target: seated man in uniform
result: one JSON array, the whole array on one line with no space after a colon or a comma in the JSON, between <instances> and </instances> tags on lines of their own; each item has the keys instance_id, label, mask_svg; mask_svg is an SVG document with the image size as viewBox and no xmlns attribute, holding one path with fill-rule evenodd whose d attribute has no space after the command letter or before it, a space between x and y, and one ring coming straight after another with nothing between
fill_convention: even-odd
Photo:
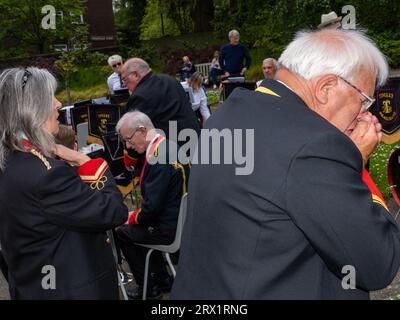
<instances>
[{"instance_id":1,"label":"seated man in uniform","mask_svg":"<svg viewBox=\"0 0 400 320\"><path fill-rule=\"evenodd\" d=\"M138 285L136 289L127 293L131 299L141 299L142 295L145 260L146 254L148 249L135 245L135 243L152 244L170 244L174 241L179 210L182 196L186 191L186 184L187 180L186 169L182 164L176 162L170 163L169 158L169 141L163 136L157 133L149 117L144 113L137 111L127 113L121 118L116 127L117 131L124 141L128 149L133 149L140 154L147 154L140 175L140 187L142 195L141 207L131 214L127 224L117 230L117 236L121 248ZM170 289L172 282L167 272L163 258L160 252L154 252L150 260L148 293L147 297L155 299L160 297L162 289Z\"/></svg>"}]
</instances>

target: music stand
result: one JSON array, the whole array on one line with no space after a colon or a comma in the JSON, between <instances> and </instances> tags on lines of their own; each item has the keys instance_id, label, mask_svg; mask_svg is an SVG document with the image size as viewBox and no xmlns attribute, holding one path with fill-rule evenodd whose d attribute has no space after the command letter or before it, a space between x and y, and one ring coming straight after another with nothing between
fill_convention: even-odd
<instances>
[{"instance_id":1,"label":"music stand","mask_svg":"<svg viewBox=\"0 0 400 320\"><path fill-rule=\"evenodd\" d=\"M111 124L115 125L119 120L121 116L121 107L118 105L108 104L98 105L92 104L88 106L89 122L89 135L99 138L108 133L109 133L109 128Z\"/></svg>"},{"instance_id":2,"label":"music stand","mask_svg":"<svg viewBox=\"0 0 400 320\"><path fill-rule=\"evenodd\" d=\"M233 91L235 89L239 87L254 91L256 88L256 82L252 81L253 82L227 82L223 83L223 90L222 94L223 96L223 100L226 100Z\"/></svg>"},{"instance_id":3,"label":"music stand","mask_svg":"<svg viewBox=\"0 0 400 320\"><path fill-rule=\"evenodd\" d=\"M130 96L129 91L128 89L121 89L119 90L115 90L114 93L109 96L110 103L113 104L126 104Z\"/></svg>"},{"instance_id":4,"label":"music stand","mask_svg":"<svg viewBox=\"0 0 400 320\"><path fill-rule=\"evenodd\" d=\"M87 122L89 121L88 110L88 106L86 105L82 105L78 106L73 106L75 107L71 109L71 124L75 132L77 132L77 125L81 123Z\"/></svg>"},{"instance_id":5,"label":"music stand","mask_svg":"<svg viewBox=\"0 0 400 320\"><path fill-rule=\"evenodd\" d=\"M124 148L123 144L118 135L114 132L101 136L102 141L105 149L104 154L106 160L109 165L111 171L118 185L126 186L130 184L132 179L131 174L126 168L123 160Z\"/></svg>"},{"instance_id":6,"label":"music stand","mask_svg":"<svg viewBox=\"0 0 400 320\"><path fill-rule=\"evenodd\" d=\"M67 110L65 109L60 109L59 111L59 115L58 119L59 123L64 125L68 125L67 116Z\"/></svg>"}]
</instances>

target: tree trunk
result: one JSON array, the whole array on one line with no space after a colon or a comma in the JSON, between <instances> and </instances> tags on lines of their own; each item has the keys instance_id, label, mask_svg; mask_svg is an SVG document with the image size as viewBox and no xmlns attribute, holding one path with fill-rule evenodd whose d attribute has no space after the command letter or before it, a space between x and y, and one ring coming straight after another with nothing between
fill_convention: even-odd
<instances>
[{"instance_id":1,"label":"tree trunk","mask_svg":"<svg viewBox=\"0 0 400 320\"><path fill-rule=\"evenodd\" d=\"M191 16L194 23L194 32L203 32L212 31L212 27L211 22L214 18L214 0L196 0L191 12Z\"/></svg>"}]
</instances>

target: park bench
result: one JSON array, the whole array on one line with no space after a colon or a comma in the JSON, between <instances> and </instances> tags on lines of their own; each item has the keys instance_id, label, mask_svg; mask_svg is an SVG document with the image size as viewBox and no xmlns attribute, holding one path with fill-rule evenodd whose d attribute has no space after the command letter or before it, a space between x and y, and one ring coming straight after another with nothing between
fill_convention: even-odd
<instances>
[{"instance_id":1,"label":"park bench","mask_svg":"<svg viewBox=\"0 0 400 320\"><path fill-rule=\"evenodd\" d=\"M202 74L202 76L206 79L208 78L209 72L211 68L211 62L207 63L203 63L194 65L196 66L196 71L197 71Z\"/></svg>"}]
</instances>

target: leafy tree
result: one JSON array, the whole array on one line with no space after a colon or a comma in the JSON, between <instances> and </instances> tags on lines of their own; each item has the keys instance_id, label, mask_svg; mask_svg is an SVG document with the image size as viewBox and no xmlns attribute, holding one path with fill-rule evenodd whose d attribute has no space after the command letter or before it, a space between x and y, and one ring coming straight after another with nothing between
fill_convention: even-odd
<instances>
[{"instance_id":1,"label":"leafy tree","mask_svg":"<svg viewBox=\"0 0 400 320\"><path fill-rule=\"evenodd\" d=\"M85 0L1 0L0 5L1 18L0 19L0 41L8 46L11 54L14 52L13 47L17 46L22 49L19 51L26 54L31 51L41 53L48 52L52 43L56 40L70 39L80 25L77 22L77 18L84 13L84 7ZM44 29L41 22L47 13L42 13L42 8L47 5L53 5L57 14L63 12L62 16L56 16L56 29ZM3 52L3 56L8 55Z\"/></svg>"},{"instance_id":2,"label":"leafy tree","mask_svg":"<svg viewBox=\"0 0 400 320\"><path fill-rule=\"evenodd\" d=\"M147 0L114 0L115 14L115 21L117 36L117 38L121 45L128 47L132 47L137 46L140 40L140 34L141 30L140 27L142 23L143 18L145 15L146 4Z\"/></svg>"}]
</instances>

